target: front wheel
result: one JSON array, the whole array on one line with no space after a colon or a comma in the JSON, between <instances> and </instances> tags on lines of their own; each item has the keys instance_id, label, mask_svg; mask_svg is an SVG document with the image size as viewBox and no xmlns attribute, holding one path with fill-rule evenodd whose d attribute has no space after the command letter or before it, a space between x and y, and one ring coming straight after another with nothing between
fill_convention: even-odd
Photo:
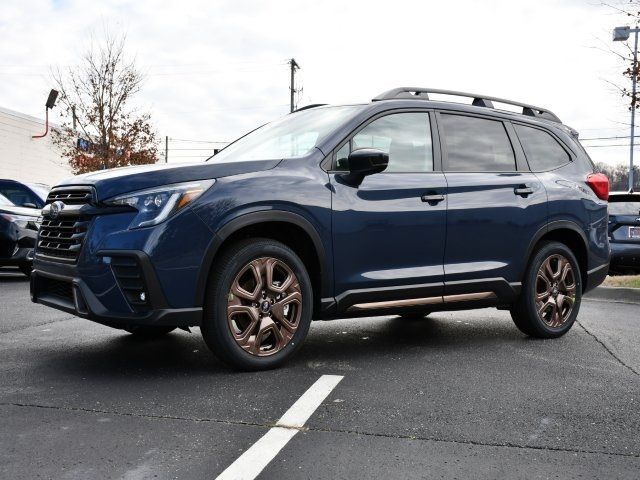
<instances>
[{"instance_id":1,"label":"front wheel","mask_svg":"<svg viewBox=\"0 0 640 480\"><path fill-rule=\"evenodd\" d=\"M530 336L540 338L555 338L565 334L571 327L576 319L580 308L582 293L581 277L578 263L572 251L564 244L557 242L545 242L538 249L528 265L520 297L510 310L513 321L522 332Z\"/></svg>"},{"instance_id":2,"label":"front wheel","mask_svg":"<svg viewBox=\"0 0 640 480\"><path fill-rule=\"evenodd\" d=\"M264 370L279 366L291 357L301 345L309 330L313 306L313 296L310 278L302 261L289 247L277 241L268 239L248 239L228 248L213 265L208 284L205 305L205 311L201 331L206 344L222 361L236 368L247 370Z\"/></svg>"}]
</instances>

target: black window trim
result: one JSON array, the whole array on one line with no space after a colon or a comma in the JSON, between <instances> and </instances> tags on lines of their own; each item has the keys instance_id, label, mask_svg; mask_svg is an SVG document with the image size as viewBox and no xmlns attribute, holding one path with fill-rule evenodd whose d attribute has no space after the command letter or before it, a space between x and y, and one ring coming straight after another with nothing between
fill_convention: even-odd
<instances>
[{"instance_id":1,"label":"black window trim","mask_svg":"<svg viewBox=\"0 0 640 480\"><path fill-rule=\"evenodd\" d=\"M439 131L442 125L441 114L471 117L502 123L505 132L513 151L515 161L514 170L496 170L452 171L447 170L448 162L448 154L445 142L441 140L440 145L442 153L442 171L446 174L480 174L484 173L495 174L512 174L530 171L526 162L520 142L516 142L515 131L512 132L513 128L508 119L497 117L465 112L461 112L441 109L435 111L436 117ZM443 129L441 135L445 135Z\"/></svg>"},{"instance_id":2,"label":"black window trim","mask_svg":"<svg viewBox=\"0 0 640 480\"><path fill-rule=\"evenodd\" d=\"M566 144L562 139L551 130L540 126L518 121L511 121L515 137L522 150L524 157L531 172L536 173L541 173L550 172L562 168L571 163L576 161L577 156L575 154ZM526 157L526 153L524 153L524 148L515 128L515 125L518 125L539 130L552 136L569 157L569 161L558 166L544 170L534 170Z\"/></svg>"},{"instance_id":3,"label":"black window trim","mask_svg":"<svg viewBox=\"0 0 640 480\"><path fill-rule=\"evenodd\" d=\"M350 132L330 153L322 164L328 167L327 173L332 174L346 173L344 170L337 170L336 165L337 160L336 156L338 151L346 144L351 142L354 136L374 121L385 116L402 113L426 113L429 117L432 144L433 160L433 171L397 172L382 172L379 174L442 174L442 156L434 109L430 108L396 108L378 112L361 123ZM330 162L326 161L330 158Z\"/></svg>"}]
</instances>

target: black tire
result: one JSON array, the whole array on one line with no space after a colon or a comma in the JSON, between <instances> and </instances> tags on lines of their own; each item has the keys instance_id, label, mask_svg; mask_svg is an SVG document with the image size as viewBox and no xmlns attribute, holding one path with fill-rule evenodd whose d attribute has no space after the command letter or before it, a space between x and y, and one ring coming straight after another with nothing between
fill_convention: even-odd
<instances>
[{"instance_id":1,"label":"black tire","mask_svg":"<svg viewBox=\"0 0 640 480\"><path fill-rule=\"evenodd\" d=\"M565 334L572 326L576 319L580 309L582 294L582 283L579 265L573 252L564 244L552 241L541 243L534 253L527 268L520 296L510 310L511 316L518 329L527 335L537 338L556 338ZM544 262L548 259L558 258L559 255L568 261L572 270L573 282L575 286L573 295L564 295L563 297L573 298L572 308L566 312L566 319L562 312L564 308L568 308L566 300L560 304L560 315L563 319L560 325L549 325L538 312L536 304L536 297L541 284L546 285L538 279L538 274ZM547 298L557 305L559 298L556 287L554 292ZM555 307L551 306L551 314L547 308L546 314L552 315Z\"/></svg>"},{"instance_id":2,"label":"black tire","mask_svg":"<svg viewBox=\"0 0 640 480\"><path fill-rule=\"evenodd\" d=\"M163 337L177 328L173 326L130 326L124 329L124 330L128 332L137 338L144 339L153 339Z\"/></svg>"},{"instance_id":3,"label":"black tire","mask_svg":"<svg viewBox=\"0 0 640 480\"><path fill-rule=\"evenodd\" d=\"M30 278L33 268L31 264L23 264L19 266L19 270L25 275Z\"/></svg>"},{"instance_id":4,"label":"black tire","mask_svg":"<svg viewBox=\"0 0 640 480\"><path fill-rule=\"evenodd\" d=\"M224 363L236 369L254 371L276 368L291 358L300 347L307 335L312 318L313 304L313 294L311 282L304 264L292 249L280 242L271 239L255 238L241 241L224 250L213 264L207 287L203 320L201 331L205 342L212 352ZM295 276L301 297L296 330L286 342L281 342L281 348L266 356L259 356L260 346L257 333L252 341L258 344L252 354L243 348L232 332L228 315L229 302L235 301L231 290L232 286L251 262L259 261L266 258L283 262ZM268 313L260 312L259 329L264 316ZM278 331L283 332L282 328L278 327Z\"/></svg>"}]
</instances>

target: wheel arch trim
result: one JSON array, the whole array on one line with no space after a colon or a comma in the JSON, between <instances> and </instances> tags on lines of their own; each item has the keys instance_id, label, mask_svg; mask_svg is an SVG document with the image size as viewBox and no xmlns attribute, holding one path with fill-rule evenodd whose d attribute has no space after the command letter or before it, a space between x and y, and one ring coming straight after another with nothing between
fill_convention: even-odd
<instances>
[{"instance_id":1,"label":"wheel arch trim","mask_svg":"<svg viewBox=\"0 0 640 480\"><path fill-rule=\"evenodd\" d=\"M263 223L279 222L291 224L302 229L310 238L318 258L320 269L320 278L322 290L332 291L330 281L332 277L330 269L332 265L327 263L325 248L318 230L308 219L301 215L290 211L268 209L241 214L227 221L219 228L209 244L202 261L198 275L195 300L196 306L204 306L204 298L208 279L212 264L221 246L234 233L246 227ZM317 292L314 294L319 296L324 292Z\"/></svg>"},{"instance_id":2,"label":"wheel arch trim","mask_svg":"<svg viewBox=\"0 0 640 480\"><path fill-rule=\"evenodd\" d=\"M581 239L587 255L587 270L588 268L588 260L589 244L587 236L577 223L567 220L557 220L546 225L536 232L531 241L527 249L526 257L526 262L520 275L520 279L525 275L526 269L533 254L535 247L541 239L545 235L558 230L570 230L579 235ZM589 272L585 271L586 272L581 272L584 280L584 276Z\"/></svg>"}]
</instances>

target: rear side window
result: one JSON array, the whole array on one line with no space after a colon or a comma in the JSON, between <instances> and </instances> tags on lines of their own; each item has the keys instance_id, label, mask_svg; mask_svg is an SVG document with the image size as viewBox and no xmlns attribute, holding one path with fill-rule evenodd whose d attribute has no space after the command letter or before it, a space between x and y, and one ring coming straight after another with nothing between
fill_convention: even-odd
<instances>
[{"instance_id":1,"label":"rear side window","mask_svg":"<svg viewBox=\"0 0 640 480\"><path fill-rule=\"evenodd\" d=\"M443 130L442 136L446 151L446 171L453 172L510 172L516 170L516 165L514 152L506 130L502 122L482 118L447 114L441 114Z\"/></svg>"},{"instance_id":2,"label":"rear side window","mask_svg":"<svg viewBox=\"0 0 640 480\"><path fill-rule=\"evenodd\" d=\"M545 171L554 169L566 164L572 159L566 151L552 135L542 130L522 125L514 124L514 127L521 143L530 167L532 171Z\"/></svg>"}]
</instances>

